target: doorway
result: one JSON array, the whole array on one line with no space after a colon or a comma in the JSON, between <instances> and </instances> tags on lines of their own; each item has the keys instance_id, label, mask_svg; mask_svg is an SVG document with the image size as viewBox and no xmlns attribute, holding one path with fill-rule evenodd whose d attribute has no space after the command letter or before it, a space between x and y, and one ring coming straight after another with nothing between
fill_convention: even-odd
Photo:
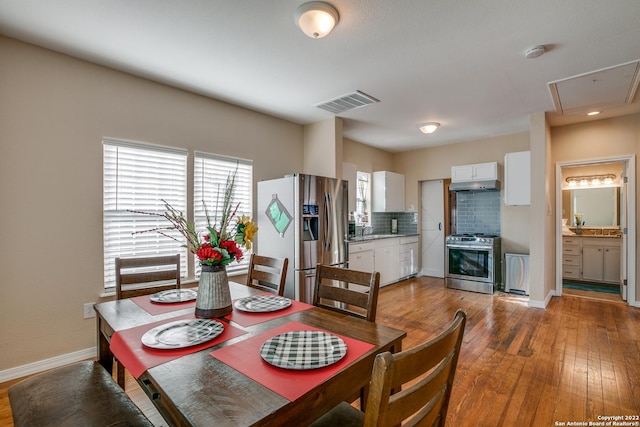
<instances>
[{"instance_id":1,"label":"doorway","mask_svg":"<svg viewBox=\"0 0 640 427\"><path fill-rule=\"evenodd\" d=\"M433 277L444 278L445 274L445 237L450 231L449 200L448 187L450 183L450 179L442 180L421 181L421 194L420 203L422 247L421 256L421 275Z\"/></svg>"},{"instance_id":2,"label":"doorway","mask_svg":"<svg viewBox=\"0 0 640 427\"><path fill-rule=\"evenodd\" d=\"M622 232L620 254L620 295L631 305L636 305L636 289L635 230L636 224L635 179L635 156L596 159L588 161L564 162L556 164L556 295L561 296L563 292L563 229L566 234L569 225L574 225L578 219L582 219L583 211L575 218L575 212L563 211L563 199L565 199L565 208L567 203L567 197L566 191L563 198L563 187L566 181L563 177L568 171L604 167L609 164L620 163L622 170L621 186L619 193L619 220L618 225ZM609 232L607 227L603 227L603 232ZM563 218L567 219L568 224L563 224ZM568 221L567 216L571 216L571 221Z\"/></svg>"}]
</instances>

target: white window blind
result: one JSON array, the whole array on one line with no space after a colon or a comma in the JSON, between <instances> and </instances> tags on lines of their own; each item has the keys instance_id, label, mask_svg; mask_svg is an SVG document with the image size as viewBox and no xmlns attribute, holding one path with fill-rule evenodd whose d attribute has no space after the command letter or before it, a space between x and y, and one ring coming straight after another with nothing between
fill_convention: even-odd
<instances>
[{"instance_id":1,"label":"white window blind","mask_svg":"<svg viewBox=\"0 0 640 427\"><path fill-rule=\"evenodd\" d=\"M196 230L206 230L207 222L203 202L205 203L211 222L219 225L221 216L224 192L228 177L237 169L232 204L233 208L240 203L236 214L236 218L243 215L252 216L252 161L226 157L200 152L195 152L194 161L194 214ZM250 254L245 249L246 254L241 262L232 261L227 267L228 274L246 272ZM200 266L197 258L195 262L197 277L200 273ZM231 224L236 224L234 219Z\"/></svg>"},{"instance_id":2,"label":"white window blind","mask_svg":"<svg viewBox=\"0 0 640 427\"><path fill-rule=\"evenodd\" d=\"M357 171L356 192L356 225L366 225L370 222L369 213L370 187L370 175L369 173Z\"/></svg>"},{"instance_id":3,"label":"white window blind","mask_svg":"<svg viewBox=\"0 0 640 427\"><path fill-rule=\"evenodd\" d=\"M180 241L176 241L153 231L140 233L147 230L164 229L172 225L162 217L132 212L139 211L161 214L165 212L164 199L175 208L186 214L187 150L109 139L103 139L104 170L103 175L104 206L103 211L104 258L104 274L105 288L115 287L115 270L114 261L116 257L134 257L155 256L181 254L181 276L187 277L187 250L181 246L185 239L175 230L162 231Z\"/></svg>"}]
</instances>

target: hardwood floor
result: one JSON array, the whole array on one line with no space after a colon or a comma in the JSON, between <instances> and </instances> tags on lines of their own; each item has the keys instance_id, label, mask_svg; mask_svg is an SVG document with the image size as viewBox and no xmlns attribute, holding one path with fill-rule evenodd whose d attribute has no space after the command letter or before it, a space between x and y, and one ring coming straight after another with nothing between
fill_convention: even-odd
<instances>
[{"instance_id":1,"label":"hardwood floor","mask_svg":"<svg viewBox=\"0 0 640 427\"><path fill-rule=\"evenodd\" d=\"M618 302L568 295L552 299L546 310L527 308L527 298L501 293L490 295L445 289L442 280L422 277L382 288L380 293L377 322L406 330L408 335L403 344L405 350L435 335L450 322L456 309L463 308L469 314L446 424L458 427L473 426L556 426L562 423L598 421L598 416L640 416L640 310ZM156 425L163 425L162 420L135 381L128 377L127 392ZM0 384L0 425L12 426L7 396L8 383Z\"/></svg>"}]
</instances>

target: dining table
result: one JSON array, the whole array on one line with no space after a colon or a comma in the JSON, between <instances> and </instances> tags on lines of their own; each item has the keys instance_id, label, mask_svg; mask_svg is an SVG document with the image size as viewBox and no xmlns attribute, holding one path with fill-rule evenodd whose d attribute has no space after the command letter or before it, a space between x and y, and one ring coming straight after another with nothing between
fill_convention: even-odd
<instances>
[{"instance_id":1,"label":"dining table","mask_svg":"<svg viewBox=\"0 0 640 427\"><path fill-rule=\"evenodd\" d=\"M264 292L230 280L229 287L234 307L231 314L214 320L224 331L211 340L184 348L150 348L140 342L162 326L181 321L199 321L195 316L195 300L165 304L155 303L147 296L96 303L98 361L111 373L114 357L130 372L169 425L182 426L248 426L307 425L342 401L350 401L368 386L375 357L382 352L400 352L406 332L335 311L291 300L285 308L264 312L250 312L236 308L245 301L262 296ZM304 360L280 364L266 356L265 346L282 343L281 338L311 334L332 339L328 353L341 352L334 360L320 358L320 365L310 365ZM281 345L275 352L283 351Z\"/></svg>"}]
</instances>

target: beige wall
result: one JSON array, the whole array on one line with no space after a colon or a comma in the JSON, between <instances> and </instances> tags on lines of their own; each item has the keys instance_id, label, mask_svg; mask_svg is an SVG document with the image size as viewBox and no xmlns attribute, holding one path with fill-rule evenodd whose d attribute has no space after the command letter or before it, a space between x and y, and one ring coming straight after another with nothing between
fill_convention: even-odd
<instances>
[{"instance_id":1,"label":"beige wall","mask_svg":"<svg viewBox=\"0 0 640 427\"><path fill-rule=\"evenodd\" d=\"M0 36L0 198L2 205L0 228L0 269L2 276L0 293L0 371L95 346L95 319L83 320L83 303L99 301L103 286L102 233L102 137L106 136L198 150L254 160L254 181L278 177L303 169L303 130L302 126L155 83Z\"/></svg>"},{"instance_id":2,"label":"beige wall","mask_svg":"<svg viewBox=\"0 0 640 427\"><path fill-rule=\"evenodd\" d=\"M342 124L342 119L334 117L319 122L304 126L304 155L303 164L304 168L303 172L307 174L322 176L341 179L342 175L343 151Z\"/></svg>"},{"instance_id":3,"label":"beige wall","mask_svg":"<svg viewBox=\"0 0 640 427\"><path fill-rule=\"evenodd\" d=\"M640 154L640 113L615 118L596 120L585 123L552 128L550 132L552 144L551 156L554 163L578 162L582 161L589 162L610 158L631 156ZM635 293L636 301L640 300L640 281L638 275L638 271L636 267L636 286ZM640 174L636 173L636 189L640 183ZM638 209L636 205L636 222L638 215Z\"/></svg>"},{"instance_id":4,"label":"beige wall","mask_svg":"<svg viewBox=\"0 0 640 427\"><path fill-rule=\"evenodd\" d=\"M365 145L343 137L343 161L349 163L355 164L358 171L364 172L387 171L400 172L393 169L393 154L384 150Z\"/></svg>"},{"instance_id":5,"label":"beige wall","mask_svg":"<svg viewBox=\"0 0 640 427\"><path fill-rule=\"evenodd\" d=\"M451 166L489 162L498 162L502 167L504 162L504 155L509 152L516 152L529 150L529 133L519 133L504 136L454 144L427 148L394 154L393 161L393 170L405 174L406 192L406 206L414 205L417 209L420 205L420 182L428 180L451 178ZM502 252L529 253L529 206L507 206L501 203L501 220Z\"/></svg>"}]
</instances>

